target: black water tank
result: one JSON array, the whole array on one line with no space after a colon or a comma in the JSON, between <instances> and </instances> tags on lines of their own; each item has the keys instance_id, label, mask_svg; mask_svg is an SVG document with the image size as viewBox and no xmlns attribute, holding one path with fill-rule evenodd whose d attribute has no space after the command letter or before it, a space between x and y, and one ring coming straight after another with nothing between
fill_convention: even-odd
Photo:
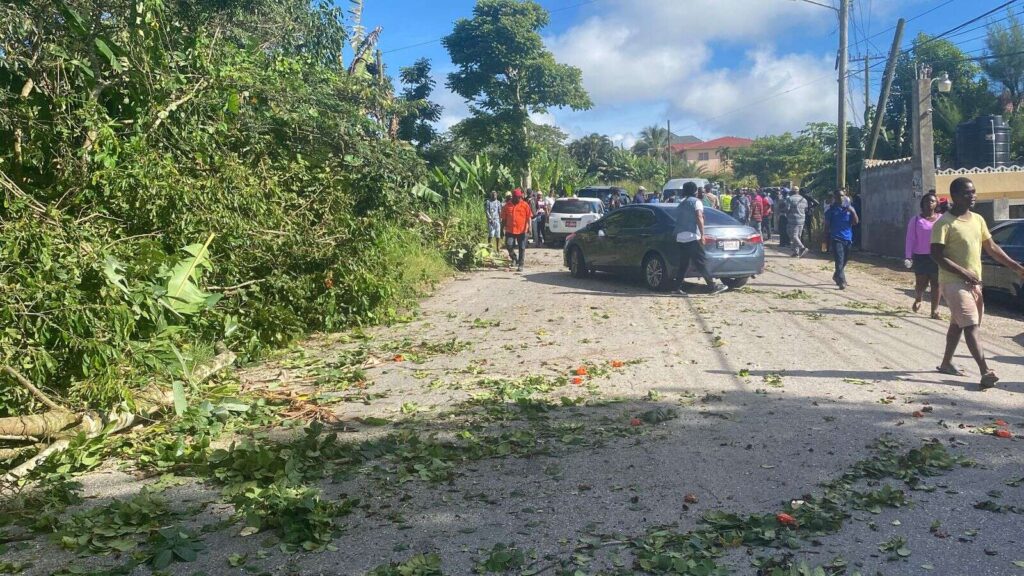
<instances>
[{"instance_id":1,"label":"black water tank","mask_svg":"<svg viewBox=\"0 0 1024 576\"><path fill-rule=\"evenodd\" d=\"M956 164L958 168L999 167L1010 165L1010 128L1000 115L991 115L976 118L958 125L956 132Z\"/></svg>"}]
</instances>

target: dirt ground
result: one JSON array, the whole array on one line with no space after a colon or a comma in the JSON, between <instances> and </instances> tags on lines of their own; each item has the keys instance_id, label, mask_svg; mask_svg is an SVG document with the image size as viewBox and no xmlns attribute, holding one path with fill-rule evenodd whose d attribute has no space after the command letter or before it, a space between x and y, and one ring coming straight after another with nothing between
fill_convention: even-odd
<instances>
[{"instance_id":1,"label":"dirt ground","mask_svg":"<svg viewBox=\"0 0 1024 576\"><path fill-rule=\"evenodd\" d=\"M207 550L194 562L171 565L174 574L357 574L420 554L438 554L445 574L469 574L499 543L525 550L527 562L512 574L544 572L574 558L580 574L632 573L631 553L616 545L664 525L681 532L694 529L706 512L774 513L871 455L870 443L886 434L913 449L931 438L978 463L928 479L929 489L907 490L908 504L876 513L856 509L838 532L815 538L787 554L816 566L842 559L851 574L1024 575L1024 535L1020 515L1024 508L1024 457L1019 438L1005 439L978 431L1000 418L1012 432L1024 434L1024 329L1019 312L992 305L984 327L984 340L992 366L1003 379L997 389L979 392L977 369L962 345L956 361L970 373L962 379L936 373L947 323L909 312L909 276L886 261L858 259L848 269L850 288L840 292L830 283L831 263L819 257L793 260L772 248L767 272L743 289L709 298L649 292L636 280L602 276L574 280L562 266L560 250L529 250L525 273L490 270L462 274L438 288L408 324L368 331L375 341L467 342L464 348L413 360L391 358L369 369L366 400L334 404L343 441L383 434L387 428L366 425L376 417L393 423L416 417L426 427L444 425L450 411L473 397L474 387L456 385L478 377L574 376L576 367L591 366L580 387L569 382L550 395L594 400L559 413L556 422L579 437L543 439L552 448L527 456L493 457L458 463L450 480L436 483L415 479L385 486L358 476L323 483L324 494L358 496L362 505L346 519L332 551L286 554L230 527L206 535ZM87 477L86 490L95 502L136 493L143 482L111 469ZM37 540L5 559L36 559L28 573L45 574L76 559L46 540ZM193 482L170 490L176 502L206 504L201 518L226 518L230 512L215 489ZM287 382L303 370L296 362L280 361L243 370L243 380ZM751 559L781 552L740 545L720 561L736 574L756 574ZM324 336L302 345L305 358L331 359L352 343ZM878 547L894 538L905 538L904 553L892 558ZM677 416L661 422L634 419L661 409ZM247 568L229 568L227 556L248 555ZM974 508L985 500L1001 506L1002 512ZM601 544L581 548L588 537Z\"/></svg>"}]
</instances>

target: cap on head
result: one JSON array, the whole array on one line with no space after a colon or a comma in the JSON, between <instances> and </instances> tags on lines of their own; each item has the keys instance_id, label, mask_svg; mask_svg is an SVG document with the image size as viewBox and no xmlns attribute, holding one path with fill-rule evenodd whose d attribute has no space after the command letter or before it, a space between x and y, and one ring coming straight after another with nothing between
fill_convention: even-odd
<instances>
[{"instance_id":1,"label":"cap on head","mask_svg":"<svg viewBox=\"0 0 1024 576\"><path fill-rule=\"evenodd\" d=\"M638 191L645 192L648 190L643 186L639 186L638 189Z\"/></svg>"},{"instance_id":2,"label":"cap on head","mask_svg":"<svg viewBox=\"0 0 1024 576\"><path fill-rule=\"evenodd\" d=\"M518 188L513 191L513 197L516 198L522 198L523 196L523 191Z\"/></svg>"},{"instance_id":3,"label":"cap on head","mask_svg":"<svg viewBox=\"0 0 1024 576\"><path fill-rule=\"evenodd\" d=\"M506 192L505 194L505 198L511 198L512 196L512 192Z\"/></svg>"}]
</instances>

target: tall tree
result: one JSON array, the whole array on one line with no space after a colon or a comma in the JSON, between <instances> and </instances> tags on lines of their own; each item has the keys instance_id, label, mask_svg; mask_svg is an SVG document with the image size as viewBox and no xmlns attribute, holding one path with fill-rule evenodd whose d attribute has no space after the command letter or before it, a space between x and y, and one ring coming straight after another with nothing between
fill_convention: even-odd
<instances>
[{"instance_id":1,"label":"tall tree","mask_svg":"<svg viewBox=\"0 0 1024 576\"><path fill-rule=\"evenodd\" d=\"M1021 106L1024 93L1024 27L1014 11L1010 10L1005 24L995 23L987 28L986 46L988 59L982 61L982 68L987 76L1004 88L1009 94L1015 110Z\"/></svg>"},{"instance_id":2,"label":"tall tree","mask_svg":"<svg viewBox=\"0 0 1024 576\"><path fill-rule=\"evenodd\" d=\"M607 136L595 133L576 139L568 145L569 154L588 175L598 175L601 171L601 167L612 163L613 154L616 150L615 146Z\"/></svg>"},{"instance_id":3,"label":"tall tree","mask_svg":"<svg viewBox=\"0 0 1024 576\"><path fill-rule=\"evenodd\" d=\"M644 128L641 132L638 140L633 147L633 152L639 155L660 157L663 158L667 156L669 140L669 134L667 128L656 125L652 125Z\"/></svg>"},{"instance_id":4,"label":"tall tree","mask_svg":"<svg viewBox=\"0 0 1024 576\"><path fill-rule=\"evenodd\" d=\"M402 102L409 108L399 121L398 137L404 140L416 142L417 149L422 150L427 146L438 136L433 124L439 120L443 110L441 106L429 100L436 84L431 75L431 64L429 59L421 58L410 66L401 68L400 75L403 86Z\"/></svg>"},{"instance_id":5,"label":"tall tree","mask_svg":"<svg viewBox=\"0 0 1024 576\"><path fill-rule=\"evenodd\" d=\"M508 146L510 155L518 168L522 170L524 183L530 185L530 160L537 149L531 145L529 114L544 113L551 107L569 107L576 111L588 109L593 105L582 84L582 72L574 67L558 63L544 45L539 33L549 22L549 13L533 0L478 0L471 19L461 19L456 22L453 32L442 40L458 70L448 75L447 87L468 101L472 117L467 121L476 133L486 133Z\"/></svg>"}]
</instances>

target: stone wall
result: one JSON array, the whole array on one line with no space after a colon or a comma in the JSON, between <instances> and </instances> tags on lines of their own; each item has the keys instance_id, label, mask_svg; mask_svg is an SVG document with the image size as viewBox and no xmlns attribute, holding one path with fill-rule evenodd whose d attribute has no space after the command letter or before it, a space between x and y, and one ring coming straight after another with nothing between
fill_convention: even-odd
<instances>
[{"instance_id":1,"label":"stone wall","mask_svg":"<svg viewBox=\"0 0 1024 576\"><path fill-rule=\"evenodd\" d=\"M910 158L890 161L868 161L862 170L860 178L862 202L862 248L867 251L887 256L903 258L907 222L919 209L920 195L915 193L913 169Z\"/></svg>"}]
</instances>

